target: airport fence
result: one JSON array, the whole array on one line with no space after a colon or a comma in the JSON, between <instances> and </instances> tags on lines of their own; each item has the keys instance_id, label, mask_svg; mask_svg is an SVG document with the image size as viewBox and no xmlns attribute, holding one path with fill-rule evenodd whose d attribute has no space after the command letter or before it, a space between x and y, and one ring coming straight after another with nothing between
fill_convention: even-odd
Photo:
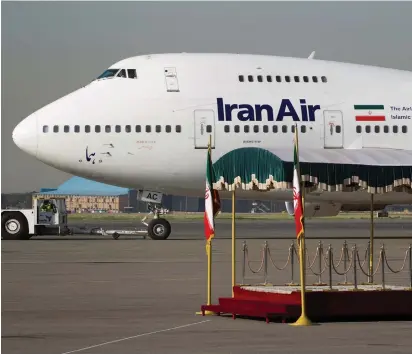
<instances>
[{"instance_id":1,"label":"airport fence","mask_svg":"<svg viewBox=\"0 0 412 354\"><path fill-rule=\"evenodd\" d=\"M355 243L351 248L345 240L341 248L339 259L335 259L333 246L329 245L325 250L323 244L320 240L313 257L309 255L307 246L305 247L306 269L306 286L323 286L332 290L334 286L338 285L351 286L356 290L359 285L364 285L373 284L378 285L384 289L388 285L387 274L402 274L401 278L403 283L406 275L408 285L412 290L412 246L410 245L398 260L401 262L401 266L396 270L387 257L387 248L383 244L380 249L376 265L370 263L370 253L371 249L369 241L363 253ZM294 242L290 245L286 262L282 265L277 264L281 260L276 260L272 253L267 240L260 249L260 259L252 261L249 256L249 249L246 241L244 241L242 247L243 252L242 273L242 285L246 285L246 279L248 270L253 274L253 278L263 276L263 281L262 285L282 285L277 282L269 282L269 276L271 281L273 276L269 274L269 264L278 272L289 270L290 282L283 285L297 286L299 284L295 282L295 278L299 279L299 264L300 260L298 247ZM315 282L310 282L310 276L318 278ZM258 267L253 268L252 263L259 263ZM366 277L366 282L362 282L362 277ZM327 279L327 283L321 278Z\"/></svg>"}]
</instances>

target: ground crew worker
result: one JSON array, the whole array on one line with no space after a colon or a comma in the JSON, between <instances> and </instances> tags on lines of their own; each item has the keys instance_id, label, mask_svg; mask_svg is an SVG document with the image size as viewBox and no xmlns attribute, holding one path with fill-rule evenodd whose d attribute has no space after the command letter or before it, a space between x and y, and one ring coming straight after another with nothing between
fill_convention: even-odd
<instances>
[{"instance_id":1,"label":"ground crew worker","mask_svg":"<svg viewBox=\"0 0 412 354\"><path fill-rule=\"evenodd\" d=\"M51 203L50 202L49 200L45 200L42 205L41 210L43 212L51 212L56 213L57 211L55 205Z\"/></svg>"}]
</instances>

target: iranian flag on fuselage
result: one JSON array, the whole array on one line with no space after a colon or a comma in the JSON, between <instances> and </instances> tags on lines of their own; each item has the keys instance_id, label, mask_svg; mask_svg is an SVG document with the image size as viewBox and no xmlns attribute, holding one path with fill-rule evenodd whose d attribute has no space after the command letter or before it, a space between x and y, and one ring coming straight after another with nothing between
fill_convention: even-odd
<instances>
[{"instance_id":1,"label":"iranian flag on fuselage","mask_svg":"<svg viewBox=\"0 0 412 354\"><path fill-rule=\"evenodd\" d=\"M368 105L362 104L364 105L354 105L355 115L355 117L356 121L361 122L374 122L385 121L386 119L384 107L384 105Z\"/></svg>"},{"instance_id":2,"label":"iranian flag on fuselage","mask_svg":"<svg viewBox=\"0 0 412 354\"><path fill-rule=\"evenodd\" d=\"M297 127L295 130L294 157L294 162L293 185L293 192L294 210L294 214L296 229L296 235L299 240L304 231L303 220L304 217L303 214L302 197L300 187L300 175L299 177L300 172L299 163L298 150L298 146Z\"/></svg>"},{"instance_id":3,"label":"iranian flag on fuselage","mask_svg":"<svg viewBox=\"0 0 412 354\"><path fill-rule=\"evenodd\" d=\"M213 182L211 153L211 149L209 147L207 156L206 175L205 203L204 224L206 241L210 241L214 237L215 231L214 219L216 215L220 209L220 198L217 190L213 190Z\"/></svg>"}]
</instances>

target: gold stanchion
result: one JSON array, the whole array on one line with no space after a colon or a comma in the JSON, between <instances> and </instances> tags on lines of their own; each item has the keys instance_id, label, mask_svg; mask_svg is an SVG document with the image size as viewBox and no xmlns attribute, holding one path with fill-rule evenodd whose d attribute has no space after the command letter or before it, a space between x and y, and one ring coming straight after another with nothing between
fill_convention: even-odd
<instances>
[{"instance_id":1,"label":"gold stanchion","mask_svg":"<svg viewBox=\"0 0 412 354\"><path fill-rule=\"evenodd\" d=\"M374 256L373 258L374 246L374 219L373 212L374 200L374 196L371 192L370 214L370 240L369 261L369 273L368 282L373 285L373 262Z\"/></svg>"}]
</instances>

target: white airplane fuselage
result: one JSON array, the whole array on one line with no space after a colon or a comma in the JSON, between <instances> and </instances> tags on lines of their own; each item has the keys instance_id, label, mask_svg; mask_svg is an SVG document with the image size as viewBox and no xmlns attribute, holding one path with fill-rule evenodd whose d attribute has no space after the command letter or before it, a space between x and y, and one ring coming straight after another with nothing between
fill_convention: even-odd
<instances>
[{"instance_id":1,"label":"white airplane fuselage","mask_svg":"<svg viewBox=\"0 0 412 354\"><path fill-rule=\"evenodd\" d=\"M412 164L412 72L318 60L256 55L218 54L181 54L148 55L129 58L112 65L113 73L126 69L132 77L109 77L97 79L86 86L38 110L20 123L13 133L14 140L20 148L45 163L65 172L102 182L131 188L155 190L163 193L193 196L204 196L205 182L206 150L210 135L212 136L212 156L215 161L228 152L241 147L259 147L265 149L293 146L292 126L299 125L299 149L389 149L410 151ZM307 202L333 201L345 204L369 204L370 196L366 193L326 192L307 196ZM243 191L240 197L291 201L292 191L277 191L262 193ZM412 194L392 192L375 196L375 202L385 204L412 203ZM359 115L363 117L361 122L354 118ZM375 121L367 120L373 116Z\"/></svg>"}]
</instances>

